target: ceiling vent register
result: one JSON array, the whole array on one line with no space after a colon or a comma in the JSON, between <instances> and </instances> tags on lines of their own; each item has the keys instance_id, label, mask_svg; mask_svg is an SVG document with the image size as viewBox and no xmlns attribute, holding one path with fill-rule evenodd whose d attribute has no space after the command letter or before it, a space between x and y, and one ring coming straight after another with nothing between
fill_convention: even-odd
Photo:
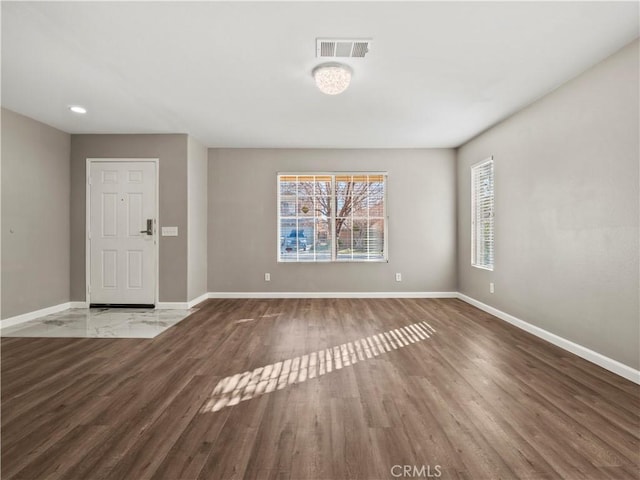
<instances>
[{"instance_id":1,"label":"ceiling vent register","mask_svg":"<svg viewBox=\"0 0 640 480\"><path fill-rule=\"evenodd\" d=\"M371 39L339 39L317 38L316 41L316 57L321 58L364 58L367 53L369 52L371 44Z\"/></svg>"}]
</instances>

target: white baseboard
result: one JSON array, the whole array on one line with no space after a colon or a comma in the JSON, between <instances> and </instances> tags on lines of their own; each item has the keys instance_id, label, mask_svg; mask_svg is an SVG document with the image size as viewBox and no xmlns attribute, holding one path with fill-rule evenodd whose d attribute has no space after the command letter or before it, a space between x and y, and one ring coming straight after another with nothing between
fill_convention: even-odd
<instances>
[{"instance_id":1,"label":"white baseboard","mask_svg":"<svg viewBox=\"0 0 640 480\"><path fill-rule=\"evenodd\" d=\"M157 302L154 308L161 310L186 310L190 308L188 302Z\"/></svg>"},{"instance_id":2,"label":"white baseboard","mask_svg":"<svg viewBox=\"0 0 640 480\"><path fill-rule=\"evenodd\" d=\"M83 301L73 301L75 302L70 302L70 308L75 309L89 308L89 304L87 302Z\"/></svg>"},{"instance_id":3,"label":"white baseboard","mask_svg":"<svg viewBox=\"0 0 640 480\"><path fill-rule=\"evenodd\" d=\"M210 293L205 293L194 299L190 301L186 302L156 302L155 308L161 310L185 310L190 309L201 302L210 298Z\"/></svg>"},{"instance_id":4,"label":"white baseboard","mask_svg":"<svg viewBox=\"0 0 640 480\"><path fill-rule=\"evenodd\" d=\"M70 308L71 302L67 302L61 304L45 308L1 320L0 321L0 328L4 328L19 324L48 315L66 310Z\"/></svg>"},{"instance_id":5,"label":"white baseboard","mask_svg":"<svg viewBox=\"0 0 640 480\"><path fill-rule=\"evenodd\" d=\"M210 292L207 298L310 298L457 298L457 292Z\"/></svg>"},{"instance_id":6,"label":"white baseboard","mask_svg":"<svg viewBox=\"0 0 640 480\"><path fill-rule=\"evenodd\" d=\"M462 300L513 325L576 355L608 370L637 384L640 384L640 371L626 365L587 348L513 316L481 302L471 297L458 293L457 298Z\"/></svg>"},{"instance_id":7,"label":"white baseboard","mask_svg":"<svg viewBox=\"0 0 640 480\"><path fill-rule=\"evenodd\" d=\"M210 293L205 293L195 298L188 302L188 308L192 308L196 305L210 298Z\"/></svg>"}]
</instances>

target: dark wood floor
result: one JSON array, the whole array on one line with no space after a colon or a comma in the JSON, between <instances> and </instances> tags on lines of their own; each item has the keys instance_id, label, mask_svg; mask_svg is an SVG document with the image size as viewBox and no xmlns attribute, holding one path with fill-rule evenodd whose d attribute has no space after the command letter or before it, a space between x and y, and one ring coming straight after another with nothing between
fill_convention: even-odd
<instances>
[{"instance_id":1,"label":"dark wood floor","mask_svg":"<svg viewBox=\"0 0 640 480\"><path fill-rule=\"evenodd\" d=\"M523 332L457 299L291 299L283 300L210 300L196 313L154 339L108 339L2 338L2 479L221 479L225 478L356 479L430 478L501 479L620 479L640 477L640 387ZM270 392L265 383L245 388L244 383L271 370L271 365L290 368L284 382ZM320 370L318 351L329 354L352 342L341 368ZM382 334L410 324L422 324L395 336ZM244 391L244 401L229 406L231 394Z\"/></svg>"}]
</instances>

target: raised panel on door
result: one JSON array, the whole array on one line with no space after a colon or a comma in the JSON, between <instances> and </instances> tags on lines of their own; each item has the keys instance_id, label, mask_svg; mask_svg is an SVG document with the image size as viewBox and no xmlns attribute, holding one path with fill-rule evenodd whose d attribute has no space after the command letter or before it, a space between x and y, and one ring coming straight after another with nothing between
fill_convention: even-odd
<instances>
[{"instance_id":1,"label":"raised panel on door","mask_svg":"<svg viewBox=\"0 0 640 480\"><path fill-rule=\"evenodd\" d=\"M127 263L126 267L127 275L127 288L132 289L139 289L143 288L144 280L144 271L143 267L144 263L143 257L144 257L142 250L129 250L127 253Z\"/></svg>"},{"instance_id":2,"label":"raised panel on door","mask_svg":"<svg viewBox=\"0 0 640 480\"><path fill-rule=\"evenodd\" d=\"M118 182L118 171L113 169L106 168L101 170L100 178L102 184L117 184Z\"/></svg>"},{"instance_id":3,"label":"raised panel on door","mask_svg":"<svg viewBox=\"0 0 640 480\"><path fill-rule=\"evenodd\" d=\"M101 224L100 235L103 237L117 237L118 209L118 192L103 192L101 198L101 209L99 213L101 220Z\"/></svg>"},{"instance_id":4,"label":"raised panel on door","mask_svg":"<svg viewBox=\"0 0 640 480\"><path fill-rule=\"evenodd\" d=\"M116 289L118 286L117 276L118 278L118 254L117 250L110 250L104 249L101 253L101 263L100 267L102 275L101 287L107 289Z\"/></svg>"},{"instance_id":5,"label":"raised panel on door","mask_svg":"<svg viewBox=\"0 0 640 480\"><path fill-rule=\"evenodd\" d=\"M127 237L139 237L142 235L141 230L141 225L146 225L146 220L143 215L143 205L144 197L142 192L137 192L133 193L127 193L127 200L126 205L127 209L126 213L127 217Z\"/></svg>"}]
</instances>

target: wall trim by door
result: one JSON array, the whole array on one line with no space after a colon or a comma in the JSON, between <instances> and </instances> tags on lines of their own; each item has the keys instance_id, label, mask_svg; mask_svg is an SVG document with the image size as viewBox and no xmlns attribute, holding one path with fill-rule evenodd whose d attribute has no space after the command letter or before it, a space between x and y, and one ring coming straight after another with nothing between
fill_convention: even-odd
<instances>
[{"instance_id":1,"label":"wall trim by door","mask_svg":"<svg viewBox=\"0 0 640 480\"><path fill-rule=\"evenodd\" d=\"M185 310L190 308L188 302L157 302L155 308L159 310Z\"/></svg>"},{"instance_id":2,"label":"wall trim by door","mask_svg":"<svg viewBox=\"0 0 640 480\"><path fill-rule=\"evenodd\" d=\"M159 158L87 158L86 162L85 195L86 199L85 208L86 212L85 223L85 290L86 306L90 305L91 301L90 289L91 271L90 257L91 257L89 232L91 224L90 195L89 182L92 162L100 163L115 162L121 163L138 162L153 162L155 165L155 173L156 191L154 209L155 211L154 216L157 225L156 236L154 246L155 274L154 305L157 305L159 300L159 245L160 241L159 200L160 195L159 184Z\"/></svg>"}]
</instances>

